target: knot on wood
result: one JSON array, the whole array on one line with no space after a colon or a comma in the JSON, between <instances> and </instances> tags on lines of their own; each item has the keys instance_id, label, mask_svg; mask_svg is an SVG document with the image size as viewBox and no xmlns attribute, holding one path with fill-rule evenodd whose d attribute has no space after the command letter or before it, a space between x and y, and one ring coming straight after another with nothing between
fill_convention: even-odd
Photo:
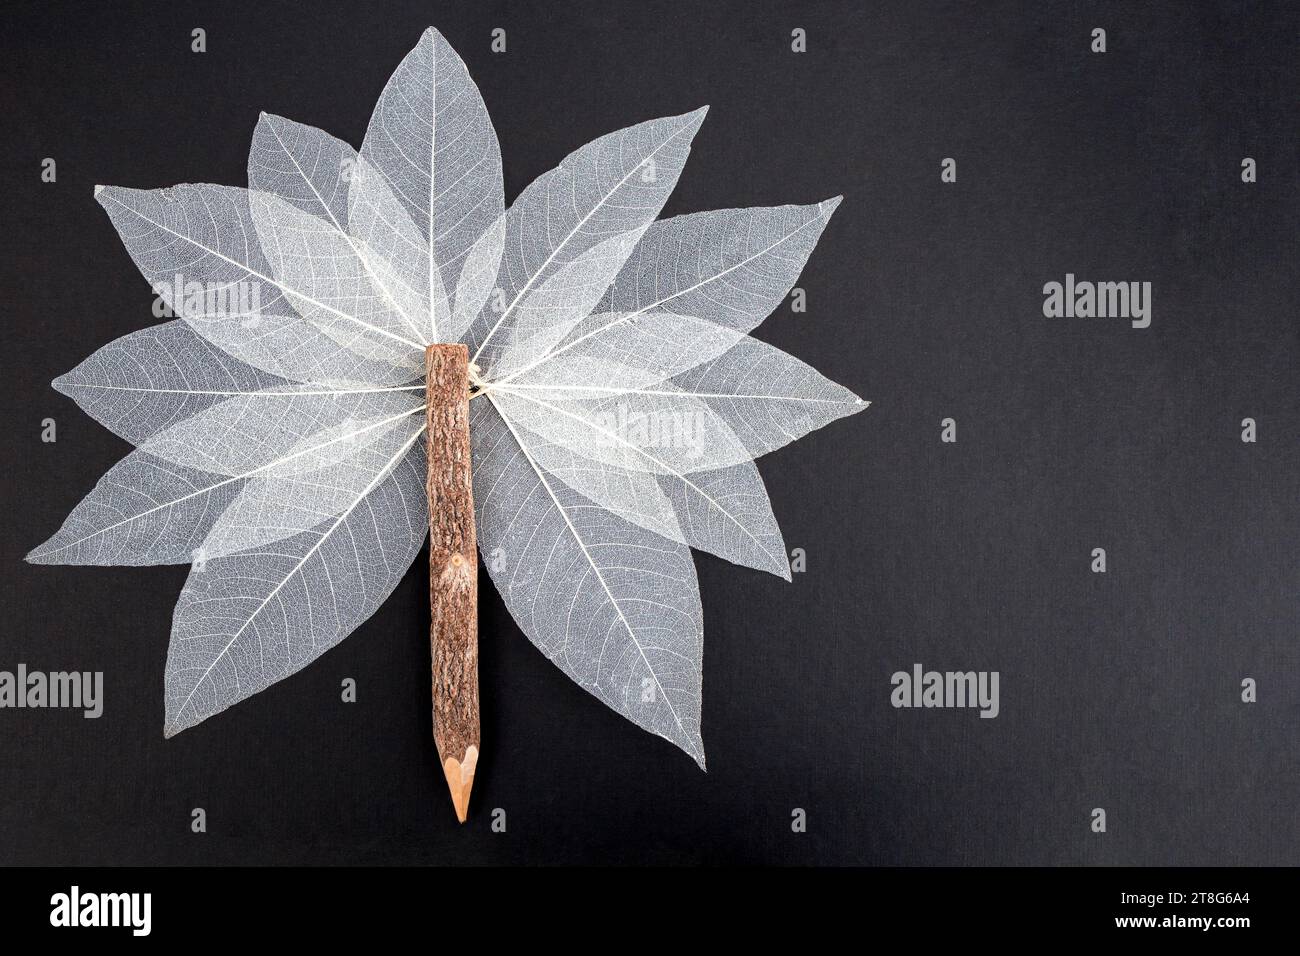
<instances>
[{"instance_id":1,"label":"knot on wood","mask_svg":"<svg viewBox=\"0 0 1300 956\"><path fill-rule=\"evenodd\" d=\"M458 589L468 584L472 567L471 563L465 556L458 552L454 552L447 559L440 575L440 584L447 589Z\"/></svg>"}]
</instances>

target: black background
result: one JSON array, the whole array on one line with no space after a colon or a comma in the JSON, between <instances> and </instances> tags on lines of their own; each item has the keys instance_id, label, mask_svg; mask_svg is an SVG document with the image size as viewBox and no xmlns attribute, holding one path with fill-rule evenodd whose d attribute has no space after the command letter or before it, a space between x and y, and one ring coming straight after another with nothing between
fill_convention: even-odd
<instances>
[{"instance_id":1,"label":"black background","mask_svg":"<svg viewBox=\"0 0 1300 956\"><path fill-rule=\"evenodd\" d=\"M3 519L0 523L0 668L104 670L106 713L0 710L0 863L431 863L1288 864L1300 860L1300 707L1297 260L1297 9L1294 4L974 3L467 3L7 6L3 89ZM466 61L500 133L507 201L575 148L617 127L712 105L666 214L845 197L802 276L809 311L778 310L757 332L875 403L760 463L789 546L807 549L808 570L790 583L698 555L706 628L703 729L710 770L616 716L571 683L524 640L485 577L481 609L483 750L469 825L456 826L431 744L424 557L373 619L310 668L168 742L163 740L163 672L172 608L187 570L30 567L21 562L128 448L47 384L107 341L151 323L151 295L91 195L95 182L152 188L187 181L244 184L247 145L260 109L319 126L357 145L385 80L428 25L437 26ZM891 708L889 676L912 666L1001 671L1001 716ZM1153 323L1043 317L1041 286L1065 276L1154 283ZM1107 548L1109 573L1089 572L1091 548ZM1107 29L1108 53L1089 53L1091 28ZM509 53L490 53L491 28L506 28ZM1259 421L1258 444L1239 441L1244 416ZM958 183L940 183L942 158L958 159ZM1258 681L1259 703L1240 702L1241 678ZM942 418L958 420L958 443L939 442ZM206 28L208 53L190 53L191 28ZM342 678L357 679L359 702L340 703ZM207 810L208 833L190 833L191 808ZM1091 808L1106 808L1108 832L1089 832ZM1258 161L1259 182L1241 183L1242 157ZM790 52L792 28L807 29L808 53ZM39 181L45 156L58 160L57 184ZM58 420L58 443L40 442L44 417ZM808 832L790 832L794 807L807 810ZM496 807L507 811L507 833L489 829Z\"/></svg>"}]
</instances>

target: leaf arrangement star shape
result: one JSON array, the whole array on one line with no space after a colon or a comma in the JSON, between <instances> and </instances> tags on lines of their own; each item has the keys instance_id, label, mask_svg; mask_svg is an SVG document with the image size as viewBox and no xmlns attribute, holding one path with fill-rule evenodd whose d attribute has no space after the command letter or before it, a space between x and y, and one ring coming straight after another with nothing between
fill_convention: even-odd
<instances>
[{"instance_id":1,"label":"leaf arrangement star shape","mask_svg":"<svg viewBox=\"0 0 1300 956\"><path fill-rule=\"evenodd\" d=\"M247 189L198 183L156 190L96 187L96 194L141 272L178 318L116 339L53 384L101 423L136 446L27 560L47 564L193 566L175 610L165 676L166 736L188 728L304 667L366 620L395 588L428 537L423 366L426 344L464 342L472 359L471 438L478 541L485 566L520 629L564 673L617 712L704 762L701 734L702 613L691 547L790 579L787 551L753 459L868 404L803 363L747 334L786 297L838 202L703 212L657 221L706 110L634 125L594 140L535 181L505 210L497 134L465 64L431 27L384 86L360 151L317 129L263 113L252 136Z\"/></svg>"}]
</instances>

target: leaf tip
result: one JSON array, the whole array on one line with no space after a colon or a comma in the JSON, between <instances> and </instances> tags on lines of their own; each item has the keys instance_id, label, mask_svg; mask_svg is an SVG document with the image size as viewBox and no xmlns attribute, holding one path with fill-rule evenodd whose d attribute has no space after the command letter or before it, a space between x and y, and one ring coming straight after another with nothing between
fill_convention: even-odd
<instances>
[{"instance_id":1,"label":"leaf tip","mask_svg":"<svg viewBox=\"0 0 1300 956\"><path fill-rule=\"evenodd\" d=\"M451 46L446 39L436 27L429 25L423 32L421 36L421 43L427 42L431 46L436 47L439 42L449 47Z\"/></svg>"},{"instance_id":2,"label":"leaf tip","mask_svg":"<svg viewBox=\"0 0 1300 956\"><path fill-rule=\"evenodd\" d=\"M684 138L684 145L688 148L698 132L710 107L706 105L692 111L675 116L649 121L649 123L667 123L672 131L670 139Z\"/></svg>"},{"instance_id":3,"label":"leaf tip","mask_svg":"<svg viewBox=\"0 0 1300 956\"><path fill-rule=\"evenodd\" d=\"M765 550L764 554L769 561L769 565L763 566L756 564L752 565L755 569L765 571L788 582L792 581L790 564L785 552L785 544L777 530L779 548Z\"/></svg>"},{"instance_id":4,"label":"leaf tip","mask_svg":"<svg viewBox=\"0 0 1300 956\"><path fill-rule=\"evenodd\" d=\"M53 537L31 549L23 558L25 563L33 565L51 565L60 563L51 557L58 549L51 547Z\"/></svg>"},{"instance_id":5,"label":"leaf tip","mask_svg":"<svg viewBox=\"0 0 1300 956\"><path fill-rule=\"evenodd\" d=\"M93 188L93 196L98 197L105 187L100 184L96 184Z\"/></svg>"}]
</instances>

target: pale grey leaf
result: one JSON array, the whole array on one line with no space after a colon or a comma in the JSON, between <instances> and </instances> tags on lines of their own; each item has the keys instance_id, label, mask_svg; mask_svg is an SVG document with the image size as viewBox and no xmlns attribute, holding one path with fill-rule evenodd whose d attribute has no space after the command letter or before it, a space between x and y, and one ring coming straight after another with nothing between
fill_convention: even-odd
<instances>
[{"instance_id":1,"label":"pale grey leaf","mask_svg":"<svg viewBox=\"0 0 1300 956\"><path fill-rule=\"evenodd\" d=\"M460 341L487 304L494 291L505 239L505 217L502 213L474 244L466 256L455 289L453 316L448 323L445 341ZM500 308L506 307L503 301Z\"/></svg>"},{"instance_id":2,"label":"pale grey leaf","mask_svg":"<svg viewBox=\"0 0 1300 956\"><path fill-rule=\"evenodd\" d=\"M246 330L254 340L266 335L288 337L275 345L314 349L311 355L288 360L300 367L326 367L339 362L338 351L344 347L368 360L395 366L397 379L409 381L418 374L422 357L419 343L391 331L392 321L377 293L366 304L383 321L344 312L335 305L310 298L306 290L279 281L261 246L248 190L207 184L186 184L159 190L136 190L119 187L97 187L96 197L108 213L139 270L169 305L206 337L244 361L279 375L282 371L257 359L278 354L254 343L245 352L232 349ZM277 253L282 260L300 251L307 262L319 262L324 274L313 281L328 288L329 263L321 257L336 253L340 238L331 239L328 225L273 197L258 193L266 204L277 203L300 224L312 220L320 224L310 232L322 237L323 248L313 251L291 243ZM317 320L320 333L312 337L283 319L299 313L295 302ZM336 277L334 293L341 302L357 296L359 283L341 281ZM328 377L357 380L355 375L336 374ZM308 230L302 229L298 237L303 242Z\"/></svg>"},{"instance_id":3,"label":"pale grey leaf","mask_svg":"<svg viewBox=\"0 0 1300 956\"><path fill-rule=\"evenodd\" d=\"M797 279L841 196L815 204L716 210L674 217L653 224L600 305L600 311L630 313L657 310L695 316L744 332L753 329L782 301Z\"/></svg>"},{"instance_id":4,"label":"pale grey leaf","mask_svg":"<svg viewBox=\"0 0 1300 956\"><path fill-rule=\"evenodd\" d=\"M263 112L254 130L247 163L249 190L273 194L304 212L330 221L342 232L347 230L349 183L357 162L357 152L348 144L315 127Z\"/></svg>"},{"instance_id":5,"label":"pale grey leaf","mask_svg":"<svg viewBox=\"0 0 1300 956\"><path fill-rule=\"evenodd\" d=\"M350 146L318 129L277 116L263 113L256 128L249 157L249 182L252 192L272 194L301 211L329 223L355 256L369 287L378 292L385 305L402 316L416 342L434 341L437 317L445 317L448 306L439 280L430 281L427 245L382 177L357 156ZM314 278L293 283L310 294L314 285ZM261 207L254 202L255 215Z\"/></svg>"},{"instance_id":6,"label":"pale grey leaf","mask_svg":"<svg viewBox=\"0 0 1300 956\"><path fill-rule=\"evenodd\" d=\"M231 397L150 437L140 448L151 455L214 474L239 475L264 467L283 469L290 466L276 463L280 458L292 463L294 474L323 467L351 453L357 445L378 439L387 424L413 417L424 408L423 392L345 386L336 388L307 384L276 387ZM313 444L320 451L306 451Z\"/></svg>"},{"instance_id":7,"label":"pale grey leaf","mask_svg":"<svg viewBox=\"0 0 1300 956\"><path fill-rule=\"evenodd\" d=\"M691 547L714 554L736 564L769 572L790 581L791 573L784 542L761 477L754 462L746 461L726 468L683 475L658 475L657 479L671 500L683 538Z\"/></svg>"},{"instance_id":8,"label":"pale grey leaf","mask_svg":"<svg viewBox=\"0 0 1300 956\"><path fill-rule=\"evenodd\" d=\"M53 388L74 399L83 410L125 440L138 444L166 428L231 397L287 384L284 379L262 372L234 359L207 341L180 319L130 333L105 345L71 371L54 380Z\"/></svg>"},{"instance_id":9,"label":"pale grey leaf","mask_svg":"<svg viewBox=\"0 0 1300 956\"><path fill-rule=\"evenodd\" d=\"M599 313L588 317L573 331L592 330L550 361L536 364L519 374L495 381L494 386L525 392L536 391L551 399L605 397L624 390L645 388L662 382L727 352L744 337L744 333L702 319L661 312L651 312L633 316Z\"/></svg>"},{"instance_id":10,"label":"pale grey leaf","mask_svg":"<svg viewBox=\"0 0 1300 956\"><path fill-rule=\"evenodd\" d=\"M561 384L564 356L529 373L526 379L492 387L496 393L518 396L534 407L517 411L524 424L551 440L616 466L624 466L621 452L610 453L609 448L623 439L645 450L642 467L655 472L712 470L757 458L839 418L865 410L869 404L784 351L744 335L727 351L662 383L634 387L619 381L620 373L610 371L586 385ZM527 384L544 370L558 381Z\"/></svg>"},{"instance_id":11,"label":"pale grey leaf","mask_svg":"<svg viewBox=\"0 0 1300 956\"><path fill-rule=\"evenodd\" d=\"M138 449L108 472L86 498L73 511L58 532L26 557L32 563L59 564L136 565L188 563L202 556L198 549L218 518L236 498L246 480L265 474L294 474L297 461L318 462L338 459L334 447L383 428L389 423L381 422L344 431L333 429L314 443L308 442L264 464L238 475L214 475L158 458ZM398 421L415 417L404 412L393 420Z\"/></svg>"},{"instance_id":12,"label":"pale grey leaf","mask_svg":"<svg viewBox=\"0 0 1300 956\"><path fill-rule=\"evenodd\" d=\"M673 541L686 544L686 538L678 523L673 503L653 475L641 468L632 467L634 451L623 448L622 466L611 462L617 457L613 450L606 460L594 460L588 455L556 443L520 424L516 429L516 440L524 446L532 460L549 474L555 476L584 497L621 518ZM526 403L508 394L496 394L493 399L502 415L512 416L512 407L522 405L527 410Z\"/></svg>"},{"instance_id":13,"label":"pale grey leaf","mask_svg":"<svg viewBox=\"0 0 1300 956\"><path fill-rule=\"evenodd\" d=\"M506 237L498 281L506 306L500 313L487 309L470 331L471 357L491 374L493 354L485 351L498 333L507 329L529 294L558 272L598 245L647 227L656 217L670 193L689 154L690 143L706 112L702 109L689 114L650 121L603 136L566 157L559 166L535 180L511 206L506 216Z\"/></svg>"},{"instance_id":14,"label":"pale grey leaf","mask_svg":"<svg viewBox=\"0 0 1300 956\"><path fill-rule=\"evenodd\" d=\"M681 424L693 419L709 419L710 432L699 436L688 429L649 424L644 429L618 416L612 401L592 415L590 402L540 402L536 392L520 394L507 390L492 392L492 400L506 419L516 423L516 438L535 461L596 504L648 530L739 563L789 578L784 548L762 481L737 439L700 401L689 407L680 401L672 413ZM643 485L655 479L663 494L647 491ZM732 448L731 454L721 455L710 446ZM666 507L676 520L662 517Z\"/></svg>"},{"instance_id":15,"label":"pale grey leaf","mask_svg":"<svg viewBox=\"0 0 1300 956\"><path fill-rule=\"evenodd\" d=\"M361 158L383 178L405 209L420 236L429 265L423 271L438 290L456 290L457 300L456 320L439 329L435 341L456 342L484 300L487 291L472 283L462 305L460 298L462 272L471 250L501 217L504 208L500 152L496 134L481 97L462 60L436 29L429 28L399 65L384 88L373 112L361 150ZM493 251L490 239L473 267L476 275L489 268L494 277L500 244ZM436 302L436 293L425 297Z\"/></svg>"},{"instance_id":16,"label":"pale grey leaf","mask_svg":"<svg viewBox=\"0 0 1300 956\"><path fill-rule=\"evenodd\" d=\"M28 563L74 565L128 565L189 564L199 557L201 545L216 520L238 494L241 479L225 476L215 476L160 459L136 450L105 473L92 491L72 511L58 532L26 556Z\"/></svg>"},{"instance_id":17,"label":"pale grey leaf","mask_svg":"<svg viewBox=\"0 0 1300 956\"><path fill-rule=\"evenodd\" d=\"M267 468L247 480L230 506L221 514L202 544L202 555L210 559L262 546L311 529L349 509L359 491L371 485L398 465L398 455L424 427L424 419L408 416L375 430L363 443L352 442L346 455L330 458L311 470L296 468ZM318 443L328 436L328 432L311 440Z\"/></svg>"},{"instance_id":18,"label":"pale grey leaf","mask_svg":"<svg viewBox=\"0 0 1300 956\"><path fill-rule=\"evenodd\" d=\"M692 316L741 332L751 331L776 307L793 286L841 196L812 205L717 210L674 217L651 226L595 311L606 314L611 322L624 323L648 312L660 311ZM585 322L552 352L540 354L531 361L537 365L561 354L597 332L601 326Z\"/></svg>"},{"instance_id":19,"label":"pale grey leaf","mask_svg":"<svg viewBox=\"0 0 1300 956\"><path fill-rule=\"evenodd\" d=\"M450 305L438 265L430 259L427 241L414 224L384 178L363 159L359 159L351 178L349 197L350 215L348 229L352 244L368 267L369 273L390 304L410 303L406 308L419 310L410 323L418 341L427 343L455 341L449 331L451 323Z\"/></svg>"},{"instance_id":20,"label":"pale grey leaf","mask_svg":"<svg viewBox=\"0 0 1300 956\"><path fill-rule=\"evenodd\" d=\"M725 353L673 378L670 388L645 390L644 398L671 407L677 399L678 389L704 401L728 426L755 459L837 419L863 411L871 404L826 378L810 366L778 348L746 335Z\"/></svg>"},{"instance_id":21,"label":"pale grey leaf","mask_svg":"<svg viewBox=\"0 0 1300 956\"><path fill-rule=\"evenodd\" d=\"M554 398L540 390L517 391L511 386L496 387L489 392L497 403L509 409L507 416L549 440L597 462L659 474L680 474L727 467L754 457L722 418L705 401L665 383L650 389L623 389L606 397Z\"/></svg>"},{"instance_id":22,"label":"pale grey leaf","mask_svg":"<svg viewBox=\"0 0 1300 956\"><path fill-rule=\"evenodd\" d=\"M511 614L529 639L567 675L619 714L687 751L703 768L704 755L700 732L702 617L695 572L689 549L638 527L587 501L532 460L499 412L486 402L475 402L471 425L475 458L474 478L479 541L487 567Z\"/></svg>"},{"instance_id":23,"label":"pale grey leaf","mask_svg":"<svg viewBox=\"0 0 1300 956\"><path fill-rule=\"evenodd\" d=\"M418 365L429 337L420 320L429 308L420 291L404 280L398 266L382 258L376 249L361 250L354 238L339 231L335 224L303 211L274 195L250 191L249 200L254 225L272 274L296 311L336 340L370 359L411 367Z\"/></svg>"},{"instance_id":24,"label":"pale grey leaf","mask_svg":"<svg viewBox=\"0 0 1300 956\"><path fill-rule=\"evenodd\" d=\"M554 272L524 297L516 308L510 322L499 329L494 339L479 351L477 360L494 380L508 380L512 372L532 364L534 357L548 352L588 315L641 236L643 229L639 228L596 244Z\"/></svg>"},{"instance_id":25,"label":"pale grey leaf","mask_svg":"<svg viewBox=\"0 0 1300 956\"><path fill-rule=\"evenodd\" d=\"M407 446L394 470L376 478L374 484L359 491L348 508L325 523L263 549L208 560L193 569L177 603L165 675L166 736L172 736L295 672L343 639L372 614L394 589L418 552L428 532L421 449Z\"/></svg>"},{"instance_id":26,"label":"pale grey leaf","mask_svg":"<svg viewBox=\"0 0 1300 956\"><path fill-rule=\"evenodd\" d=\"M395 386L415 381L422 375L416 362L403 362L399 365L368 359L340 342L338 338L296 314L273 315L260 311L247 315L223 312L207 313L198 310L185 313L184 321L206 339L228 354L252 366L276 376L302 383L311 382L351 383L356 385Z\"/></svg>"}]
</instances>

